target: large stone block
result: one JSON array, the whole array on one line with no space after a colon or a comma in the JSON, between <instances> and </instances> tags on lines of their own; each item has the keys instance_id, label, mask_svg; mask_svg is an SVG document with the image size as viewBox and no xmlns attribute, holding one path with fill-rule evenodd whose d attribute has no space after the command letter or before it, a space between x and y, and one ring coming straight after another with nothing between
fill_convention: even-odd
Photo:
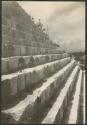
<instances>
[{"instance_id":1,"label":"large stone block","mask_svg":"<svg viewBox=\"0 0 87 125\"><path fill-rule=\"evenodd\" d=\"M11 95L16 95L18 91L17 88L17 79L19 79L15 76L14 78L10 80L11 86Z\"/></svg>"},{"instance_id":2,"label":"large stone block","mask_svg":"<svg viewBox=\"0 0 87 125\"><path fill-rule=\"evenodd\" d=\"M46 48L41 48L41 52L42 54L46 54L45 49Z\"/></svg>"},{"instance_id":3,"label":"large stone block","mask_svg":"<svg viewBox=\"0 0 87 125\"><path fill-rule=\"evenodd\" d=\"M39 78L41 81L44 77L45 78L44 70L42 69L41 68L38 72Z\"/></svg>"},{"instance_id":4,"label":"large stone block","mask_svg":"<svg viewBox=\"0 0 87 125\"><path fill-rule=\"evenodd\" d=\"M27 55L26 54L26 46L20 46L20 52L21 56Z\"/></svg>"},{"instance_id":5,"label":"large stone block","mask_svg":"<svg viewBox=\"0 0 87 125\"><path fill-rule=\"evenodd\" d=\"M2 35L2 46L9 43L9 39L8 39L7 35L3 34Z\"/></svg>"},{"instance_id":6,"label":"large stone block","mask_svg":"<svg viewBox=\"0 0 87 125\"><path fill-rule=\"evenodd\" d=\"M29 55L33 55L33 48L29 46L27 46L26 54L27 52L28 54Z\"/></svg>"},{"instance_id":7,"label":"large stone block","mask_svg":"<svg viewBox=\"0 0 87 125\"><path fill-rule=\"evenodd\" d=\"M45 56L41 56L40 59L41 64L42 63L43 63L47 62L45 60Z\"/></svg>"},{"instance_id":8,"label":"large stone block","mask_svg":"<svg viewBox=\"0 0 87 125\"><path fill-rule=\"evenodd\" d=\"M38 54L38 50L37 47L34 47L34 53L35 55Z\"/></svg>"},{"instance_id":9,"label":"large stone block","mask_svg":"<svg viewBox=\"0 0 87 125\"><path fill-rule=\"evenodd\" d=\"M61 121L63 117L63 105L62 105L59 112L59 118L58 122L62 122Z\"/></svg>"},{"instance_id":10,"label":"large stone block","mask_svg":"<svg viewBox=\"0 0 87 125\"><path fill-rule=\"evenodd\" d=\"M8 70L8 66L7 68L8 65L7 66L8 61L9 60L2 59L1 62L1 73L3 74L7 73Z\"/></svg>"},{"instance_id":11,"label":"large stone block","mask_svg":"<svg viewBox=\"0 0 87 125\"><path fill-rule=\"evenodd\" d=\"M31 72L27 74L25 74L26 76L26 86L31 87L32 87L34 83L37 83L40 79L38 73L36 71L32 71L34 72Z\"/></svg>"},{"instance_id":12,"label":"large stone block","mask_svg":"<svg viewBox=\"0 0 87 125\"><path fill-rule=\"evenodd\" d=\"M46 89L45 94L46 92L45 97L47 101L50 97L50 92L52 91L50 86L48 86L47 91Z\"/></svg>"},{"instance_id":13,"label":"large stone block","mask_svg":"<svg viewBox=\"0 0 87 125\"><path fill-rule=\"evenodd\" d=\"M12 95L16 95L17 93L17 77L13 77L12 79L6 80L2 82L2 90L1 88L2 96L3 99L2 100L3 103L4 102L4 104L8 103L6 102L10 100L9 99ZM4 100L4 101L3 101L3 100Z\"/></svg>"},{"instance_id":14,"label":"large stone block","mask_svg":"<svg viewBox=\"0 0 87 125\"><path fill-rule=\"evenodd\" d=\"M17 70L18 66L18 58L16 57L12 57L8 59L8 63L9 69L7 69L11 72Z\"/></svg>"},{"instance_id":15,"label":"large stone block","mask_svg":"<svg viewBox=\"0 0 87 125\"><path fill-rule=\"evenodd\" d=\"M7 23L7 20L5 16L3 16L3 14L2 14L2 23L3 25L7 25L8 23ZM3 13L3 12L2 12Z\"/></svg>"},{"instance_id":16,"label":"large stone block","mask_svg":"<svg viewBox=\"0 0 87 125\"><path fill-rule=\"evenodd\" d=\"M41 95L41 104L45 104L44 103L46 99L46 93L43 92Z\"/></svg>"},{"instance_id":17,"label":"large stone block","mask_svg":"<svg viewBox=\"0 0 87 125\"><path fill-rule=\"evenodd\" d=\"M20 56L21 54L21 47L20 46L14 45L14 56Z\"/></svg>"},{"instance_id":18,"label":"large stone block","mask_svg":"<svg viewBox=\"0 0 87 125\"><path fill-rule=\"evenodd\" d=\"M81 90L82 76L82 72L80 69L79 76L76 78L78 78L77 81L75 91L73 98L72 105L71 107L69 116L68 121L67 123L72 124L70 123L75 124L76 124L78 120L78 113L79 109L80 95ZM73 117L73 113L74 111L74 115ZM75 84L74 82L73 84ZM72 88L71 87L71 89L72 89ZM79 115L80 115L80 114L79 113Z\"/></svg>"},{"instance_id":19,"label":"large stone block","mask_svg":"<svg viewBox=\"0 0 87 125\"><path fill-rule=\"evenodd\" d=\"M31 83L32 84L39 82L40 78L39 79L39 74L35 71L33 71L31 75L31 81L30 79Z\"/></svg>"},{"instance_id":20,"label":"large stone block","mask_svg":"<svg viewBox=\"0 0 87 125\"><path fill-rule=\"evenodd\" d=\"M33 35L33 34L29 32L30 33L25 32L25 37L27 40L32 41ZM33 42L32 45L33 46L34 46Z\"/></svg>"},{"instance_id":21,"label":"large stone block","mask_svg":"<svg viewBox=\"0 0 87 125\"><path fill-rule=\"evenodd\" d=\"M25 74L20 74L22 75L18 75L17 83L18 91L18 92L23 90L25 87Z\"/></svg>"},{"instance_id":22,"label":"large stone block","mask_svg":"<svg viewBox=\"0 0 87 125\"><path fill-rule=\"evenodd\" d=\"M1 89L1 94L2 96L1 97L3 107L7 102L9 98L11 95L11 85L10 80L6 80L2 82Z\"/></svg>"},{"instance_id":23,"label":"large stone block","mask_svg":"<svg viewBox=\"0 0 87 125\"><path fill-rule=\"evenodd\" d=\"M2 56L5 57L9 57L14 55L14 49L13 45L8 45L6 44L2 46Z\"/></svg>"},{"instance_id":24,"label":"large stone block","mask_svg":"<svg viewBox=\"0 0 87 125\"><path fill-rule=\"evenodd\" d=\"M23 57L24 59L25 64L28 68L29 60L30 62L30 57L29 56L25 57L27 56Z\"/></svg>"},{"instance_id":25,"label":"large stone block","mask_svg":"<svg viewBox=\"0 0 87 125\"><path fill-rule=\"evenodd\" d=\"M28 88L31 86L31 80L30 82L31 77L31 73L29 72L30 73L26 73L25 76L25 87Z\"/></svg>"},{"instance_id":26,"label":"large stone block","mask_svg":"<svg viewBox=\"0 0 87 125\"><path fill-rule=\"evenodd\" d=\"M6 52L5 48L6 46L5 41L6 40L2 39L1 50L1 55L2 57L6 57Z\"/></svg>"}]
</instances>

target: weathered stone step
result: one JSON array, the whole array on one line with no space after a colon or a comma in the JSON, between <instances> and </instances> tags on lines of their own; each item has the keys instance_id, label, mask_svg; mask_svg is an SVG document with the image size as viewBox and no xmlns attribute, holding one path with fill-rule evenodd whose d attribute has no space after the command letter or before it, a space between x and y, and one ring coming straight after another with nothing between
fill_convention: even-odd
<instances>
[{"instance_id":1,"label":"weathered stone step","mask_svg":"<svg viewBox=\"0 0 87 125\"><path fill-rule=\"evenodd\" d=\"M86 86L85 85L85 70L83 73L83 124L87 123L85 122L86 120L86 113L85 115L86 110L85 109L86 105L84 104L86 104L85 99L86 96L85 95Z\"/></svg>"},{"instance_id":2,"label":"weathered stone step","mask_svg":"<svg viewBox=\"0 0 87 125\"><path fill-rule=\"evenodd\" d=\"M55 89L50 99L46 101L44 106L43 107L42 109L41 107L41 112L37 113L39 115L35 115L34 118L33 116L29 122L29 123L34 124L32 123L37 123L38 124L42 122L40 121L44 121L43 120L51 108L52 106L55 102L58 96L65 85L66 82L69 77L73 71L74 70L74 66L73 68L67 76L68 77L64 79L66 80L64 80L62 85L62 83L58 86L59 87ZM71 93L70 92L70 94L71 94ZM28 121L27 122L28 124ZM26 122L25 121L25 123L26 123Z\"/></svg>"},{"instance_id":3,"label":"weathered stone step","mask_svg":"<svg viewBox=\"0 0 87 125\"><path fill-rule=\"evenodd\" d=\"M66 53L62 54L53 54L41 55L27 56L18 56L14 57L2 58L1 63L2 61L1 73L4 74L11 73L19 70L19 63L21 57L23 61L22 64L23 64L22 69L31 67L42 64L46 63L60 59L68 57L68 54Z\"/></svg>"},{"instance_id":4,"label":"weathered stone step","mask_svg":"<svg viewBox=\"0 0 87 125\"><path fill-rule=\"evenodd\" d=\"M5 123L5 119L6 120L4 116L6 115L7 118L8 116L10 121L7 122L14 122L26 120L28 117L28 119L36 113L37 113L42 106L43 105L44 105L47 100L51 98L52 95L56 88L57 89L61 83L62 85L63 83L63 82L67 77L70 72L74 67L76 64L74 60L71 61L71 62L57 73L52 76L52 77L47 79L47 81L43 83L43 85L39 88L38 88L35 90L34 90L32 95L28 95L25 99L12 108L10 109L5 110L1 111L5 114L3 114L4 120Z\"/></svg>"},{"instance_id":5,"label":"weathered stone step","mask_svg":"<svg viewBox=\"0 0 87 125\"><path fill-rule=\"evenodd\" d=\"M56 101L53 105L52 107L44 119L41 123L44 123L42 124L46 123L46 124L50 123L51 124L56 123L60 123L60 122L63 117L64 110L67 106L67 104L69 97L74 85L79 71L79 67L77 66L76 66L70 76L66 82L64 87L61 91L58 97L57 97Z\"/></svg>"},{"instance_id":6,"label":"weathered stone step","mask_svg":"<svg viewBox=\"0 0 87 125\"><path fill-rule=\"evenodd\" d=\"M6 75L2 75L2 87L1 92L3 96L2 95L2 100L3 104L6 104L7 101L10 96L15 95L20 92L24 90L26 87L27 89L30 88L35 85L42 80L47 77L49 77L49 76L57 71L62 68L70 62L70 58L69 57L67 58L52 62L46 64L31 68L25 69L21 72L14 73Z\"/></svg>"},{"instance_id":7,"label":"weathered stone step","mask_svg":"<svg viewBox=\"0 0 87 125\"><path fill-rule=\"evenodd\" d=\"M81 124L85 123L85 115L86 117L85 112L86 111L85 108L84 101L85 101L84 88L84 81L85 83L84 79L85 81L84 76L84 71L82 71L82 76L81 87L79 97L79 102L78 106L79 104L77 116L76 124ZM71 106L72 106L72 105L71 104Z\"/></svg>"},{"instance_id":8,"label":"weathered stone step","mask_svg":"<svg viewBox=\"0 0 87 125\"><path fill-rule=\"evenodd\" d=\"M80 95L81 91L79 90L81 90L82 76L82 70L80 70L80 72L77 83L76 88L76 89L72 103L72 105L69 116L68 123L69 124L76 124L77 122L78 115L81 115L79 114L78 113L79 107ZM74 114L74 115L73 116L73 114Z\"/></svg>"},{"instance_id":9,"label":"weathered stone step","mask_svg":"<svg viewBox=\"0 0 87 125\"><path fill-rule=\"evenodd\" d=\"M83 124L84 123L84 111L83 111L83 107L84 107L84 98L85 96L84 96L84 71L82 70L82 81L81 81L81 89L80 89L80 95L79 95L79 107L78 108L77 122L78 124ZM80 65L79 65L80 66ZM81 68L81 67L80 68ZM72 106L72 105L71 105ZM68 120L67 121L68 121Z\"/></svg>"},{"instance_id":10,"label":"weathered stone step","mask_svg":"<svg viewBox=\"0 0 87 125\"><path fill-rule=\"evenodd\" d=\"M3 45L2 43L2 57L18 56L32 55L43 54L60 54L64 53L63 50L59 49L45 48L37 47L25 46L21 45L17 45L9 44L10 45L5 44Z\"/></svg>"},{"instance_id":11,"label":"weathered stone step","mask_svg":"<svg viewBox=\"0 0 87 125\"><path fill-rule=\"evenodd\" d=\"M65 112L63 118L61 122L61 124L67 124L69 119L71 108L72 108L72 104L76 90L76 86L80 75L80 71L79 73L76 81L76 83L73 88L72 92L69 94L71 94L67 105L68 105L64 111ZM81 103L82 101L82 84L81 87L80 92L81 90L79 97L80 95L79 106L78 110L79 108L78 113L79 114L80 112L80 117L78 114L77 119L77 123L83 123L83 121L82 116L83 118L82 109ZM79 65L79 67L80 67L80 66ZM82 77L83 77L83 76L82 75Z\"/></svg>"}]
</instances>

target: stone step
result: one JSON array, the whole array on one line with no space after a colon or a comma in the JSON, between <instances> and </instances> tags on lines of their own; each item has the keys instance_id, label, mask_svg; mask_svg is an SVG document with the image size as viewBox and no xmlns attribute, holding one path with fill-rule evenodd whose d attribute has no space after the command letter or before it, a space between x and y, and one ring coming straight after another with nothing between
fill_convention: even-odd
<instances>
[{"instance_id":1,"label":"stone step","mask_svg":"<svg viewBox=\"0 0 87 125\"><path fill-rule=\"evenodd\" d=\"M1 77L2 83L2 88L1 92L3 96L2 99L3 104L7 104L6 103L9 97L15 95L18 93L22 91L26 88L29 89L27 88L32 88L33 86L37 84L42 80L43 80L47 77L48 77L56 72L62 68L70 62L70 58L69 57L67 58L52 62L42 65L31 68L25 69L21 72L14 73L6 75L2 75L2 79Z\"/></svg>"},{"instance_id":2,"label":"stone step","mask_svg":"<svg viewBox=\"0 0 87 125\"><path fill-rule=\"evenodd\" d=\"M63 115L64 111L64 110L67 106L68 101L69 97L74 85L79 71L79 67L77 66L76 66L70 76L66 82L64 87L61 91L55 102L50 110L44 119L41 123L44 124L49 124L47 123L51 124L56 123L60 123L61 119L62 120L64 113Z\"/></svg>"},{"instance_id":3,"label":"stone step","mask_svg":"<svg viewBox=\"0 0 87 125\"><path fill-rule=\"evenodd\" d=\"M56 88L57 89L61 83L62 85L64 80L65 80L76 64L74 60L72 60L69 64L60 70L60 71L55 74L50 78L48 78L46 82L45 81L41 87L34 90L32 95L27 95L27 97L22 101L15 106L9 109L5 110L2 111L2 113L4 118L4 120L5 122L5 118L8 117L9 117L9 119L10 121L8 122L15 122L23 120L22 121L25 119L26 121L27 117L28 117L28 118L32 116L39 111L39 107L40 109L45 103L48 99L50 99ZM5 115L7 116L5 117L4 117Z\"/></svg>"},{"instance_id":4,"label":"stone step","mask_svg":"<svg viewBox=\"0 0 87 125\"><path fill-rule=\"evenodd\" d=\"M2 65L1 63L2 67L1 68L1 73L4 74L11 73L19 70L19 62L21 57L23 61L22 65L23 63L23 65L22 69L32 67L38 65L39 65L53 61L64 58L68 57L68 54L66 53L62 54L53 54L41 55L27 56L21 56L23 57L19 56L4 58L2 58L1 61Z\"/></svg>"},{"instance_id":5,"label":"stone step","mask_svg":"<svg viewBox=\"0 0 87 125\"><path fill-rule=\"evenodd\" d=\"M87 123L85 122L86 120L86 116L85 111L86 113L85 106L86 108L85 103L86 105L85 98L86 97L85 94L86 87L85 84L85 70L83 73L83 124Z\"/></svg>"},{"instance_id":6,"label":"stone step","mask_svg":"<svg viewBox=\"0 0 87 125\"><path fill-rule=\"evenodd\" d=\"M18 56L32 55L43 54L60 54L64 53L63 50L59 49L45 48L37 47L25 46L21 45L17 45L9 44L10 45L5 44L3 45L2 43L2 57Z\"/></svg>"},{"instance_id":7,"label":"stone step","mask_svg":"<svg viewBox=\"0 0 87 125\"><path fill-rule=\"evenodd\" d=\"M81 91L80 93L81 88L82 78L82 70L80 70L80 72L77 83L76 88L76 89L73 100L72 101L72 105L69 116L68 123L69 124L76 124L77 122L78 113L79 107L80 95ZM74 114L74 115L73 116L73 114ZM80 115L80 114L79 113L79 115Z\"/></svg>"}]
</instances>

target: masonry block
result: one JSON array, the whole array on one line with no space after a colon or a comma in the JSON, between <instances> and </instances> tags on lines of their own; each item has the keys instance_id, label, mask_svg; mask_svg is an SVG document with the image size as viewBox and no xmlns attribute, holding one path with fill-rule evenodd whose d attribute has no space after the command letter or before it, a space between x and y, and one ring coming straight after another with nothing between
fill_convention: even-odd
<instances>
[{"instance_id":1,"label":"masonry block","mask_svg":"<svg viewBox=\"0 0 87 125\"><path fill-rule=\"evenodd\" d=\"M1 62L1 73L4 74L8 72L8 66L7 68L8 64L7 66L8 60L6 60L2 59Z\"/></svg>"},{"instance_id":2,"label":"masonry block","mask_svg":"<svg viewBox=\"0 0 87 125\"><path fill-rule=\"evenodd\" d=\"M17 88L17 79L19 78L15 77L14 78L10 80L11 86L11 95L16 95L18 91Z\"/></svg>"},{"instance_id":3,"label":"masonry block","mask_svg":"<svg viewBox=\"0 0 87 125\"><path fill-rule=\"evenodd\" d=\"M38 54L38 50L37 47L34 47L34 54Z\"/></svg>"},{"instance_id":4,"label":"masonry block","mask_svg":"<svg viewBox=\"0 0 87 125\"><path fill-rule=\"evenodd\" d=\"M46 56L41 56L40 58L40 62L43 63L45 63L46 62L45 57Z\"/></svg>"},{"instance_id":5,"label":"masonry block","mask_svg":"<svg viewBox=\"0 0 87 125\"><path fill-rule=\"evenodd\" d=\"M52 91L50 86L48 86L47 91L46 89L45 94L46 92L45 97L47 101L50 97L50 91Z\"/></svg>"},{"instance_id":6,"label":"masonry block","mask_svg":"<svg viewBox=\"0 0 87 125\"><path fill-rule=\"evenodd\" d=\"M62 120L63 116L63 104L60 109L59 116L60 117L58 122L60 122Z\"/></svg>"},{"instance_id":7,"label":"masonry block","mask_svg":"<svg viewBox=\"0 0 87 125\"><path fill-rule=\"evenodd\" d=\"M14 49L13 45L4 45L2 49L3 49L2 54L3 55L5 56L3 57L9 57L14 55Z\"/></svg>"},{"instance_id":8,"label":"masonry block","mask_svg":"<svg viewBox=\"0 0 87 125\"><path fill-rule=\"evenodd\" d=\"M30 57L23 56L25 57L23 57L24 59L25 64L28 68L29 60L30 62Z\"/></svg>"},{"instance_id":9,"label":"masonry block","mask_svg":"<svg viewBox=\"0 0 87 125\"><path fill-rule=\"evenodd\" d=\"M5 47L6 46L2 44L1 49L1 55L2 57L6 57Z\"/></svg>"},{"instance_id":10,"label":"masonry block","mask_svg":"<svg viewBox=\"0 0 87 125\"><path fill-rule=\"evenodd\" d=\"M16 57L14 58L12 57L8 59L8 65L9 69L7 69L11 72L17 70L18 66L18 58Z\"/></svg>"},{"instance_id":11,"label":"masonry block","mask_svg":"<svg viewBox=\"0 0 87 125\"><path fill-rule=\"evenodd\" d=\"M20 46L14 45L14 56L20 56L21 54L21 47Z\"/></svg>"},{"instance_id":12,"label":"masonry block","mask_svg":"<svg viewBox=\"0 0 87 125\"><path fill-rule=\"evenodd\" d=\"M25 87L25 74L22 74L18 76L17 82L18 92L24 89Z\"/></svg>"},{"instance_id":13,"label":"masonry block","mask_svg":"<svg viewBox=\"0 0 87 125\"><path fill-rule=\"evenodd\" d=\"M6 81L2 82L1 88L2 86L1 90L1 94L2 96L1 97L3 107L5 103L6 104L8 100L11 95L11 85L9 80L4 80Z\"/></svg>"},{"instance_id":14,"label":"masonry block","mask_svg":"<svg viewBox=\"0 0 87 125\"><path fill-rule=\"evenodd\" d=\"M27 48L26 53L28 53L28 55L33 55L33 48L29 46L27 46L28 50Z\"/></svg>"},{"instance_id":15,"label":"masonry block","mask_svg":"<svg viewBox=\"0 0 87 125\"><path fill-rule=\"evenodd\" d=\"M29 72L30 73L26 73L25 76L25 84L26 88L30 87L31 85L30 78L31 80L31 73Z\"/></svg>"},{"instance_id":16,"label":"masonry block","mask_svg":"<svg viewBox=\"0 0 87 125\"><path fill-rule=\"evenodd\" d=\"M23 32L25 33L25 37L27 40L32 41L33 35L33 34L29 32L30 33ZM33 47L35 45L33 44L35 43L31 42L32 44Z\"/></svg>"},{"instance_id":17,"label":"masonry block","mask_svg":"<svg viewBox=\"0 0 87 125\"><path fill-rule=\"evenodd\" d=\"M3 96L5 95L6 97L5 97L6 98L8 99L11 95L14 95L17 94L17 77L13 77L12 79L9 79L9 80L5 80L2 82L2 92L5 94L2 94ZM4 97L3 97L4 98Z\"/></svg>"},{"instance_id":18,"label":"masonry block","mask_svg":"<svg viewBox=\"0 0 87 125\"><path fill-rule=\"evenodd\" d=\"M34 85L32 84L39 82L40 79L38 74L35 70L34 72L26 74L26 86L31 87Z\"/></svg>"},{"instance_id":19,"label":"masonry block","mask_svg":"<svg viewBox=\"0 0 87 125\"><path fill-rule=\"evenodd\" d=\"M34 70L31 76L31 84L33 84L39 82L40 78L39 79L39 74L35 71Z\"/></svg>"},{"instance_id":20,"label":"masonry block","mask_svg":"<svg viewBox=\"0 0 87 125\"><path fill-rule=\"evenodd\" d=\"M46 99L46 94L43 92L41 95L41 104L45 104L44 103Z\"/></svg>"},{"instance_id":21,"label":"masonry block","mask_svg":"<svg viewBox=\"0 0 87 125\"><path fill-rule=\"evenodd\" d=\"M45 78L44 70L42 69L41 68L38 72L39 78L41 81L44 77Z\"/></svg>"},{"instance_id":22,"label":"masonry block","mask_svg":"<svg viewBox=\"0 0 87 125\"><path fill-rule=\"evenodd\" d=\"M20 46L20 52L21 56L27 55L26 54L26 46Z\"/></svg>"}]
</instances>

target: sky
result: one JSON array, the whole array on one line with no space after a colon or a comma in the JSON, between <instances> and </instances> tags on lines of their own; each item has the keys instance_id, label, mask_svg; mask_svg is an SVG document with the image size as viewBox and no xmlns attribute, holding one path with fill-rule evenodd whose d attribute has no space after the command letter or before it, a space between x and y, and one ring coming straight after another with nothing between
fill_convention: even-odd
<instances>
[{"instance_id":1,"label":"sky","mask_svg":"<svg viewBox=\"0 0 87 125\"><path fill-rule=\"evenodd\" d=\"M42 23L43 23L44 27L47 27L48 24L48 28L50 39L59 44L62 48L68 52L83 51L85 50L85 2L67 2L69 1L61 2L57 1L53 2L54 1L46 2L42 2L36 1L38 2L32 1L18 1L18 2L23 9L30 15L34 18L35 22L38 22L39 17L40 18Z\"/></svg>"}]
</instances>

